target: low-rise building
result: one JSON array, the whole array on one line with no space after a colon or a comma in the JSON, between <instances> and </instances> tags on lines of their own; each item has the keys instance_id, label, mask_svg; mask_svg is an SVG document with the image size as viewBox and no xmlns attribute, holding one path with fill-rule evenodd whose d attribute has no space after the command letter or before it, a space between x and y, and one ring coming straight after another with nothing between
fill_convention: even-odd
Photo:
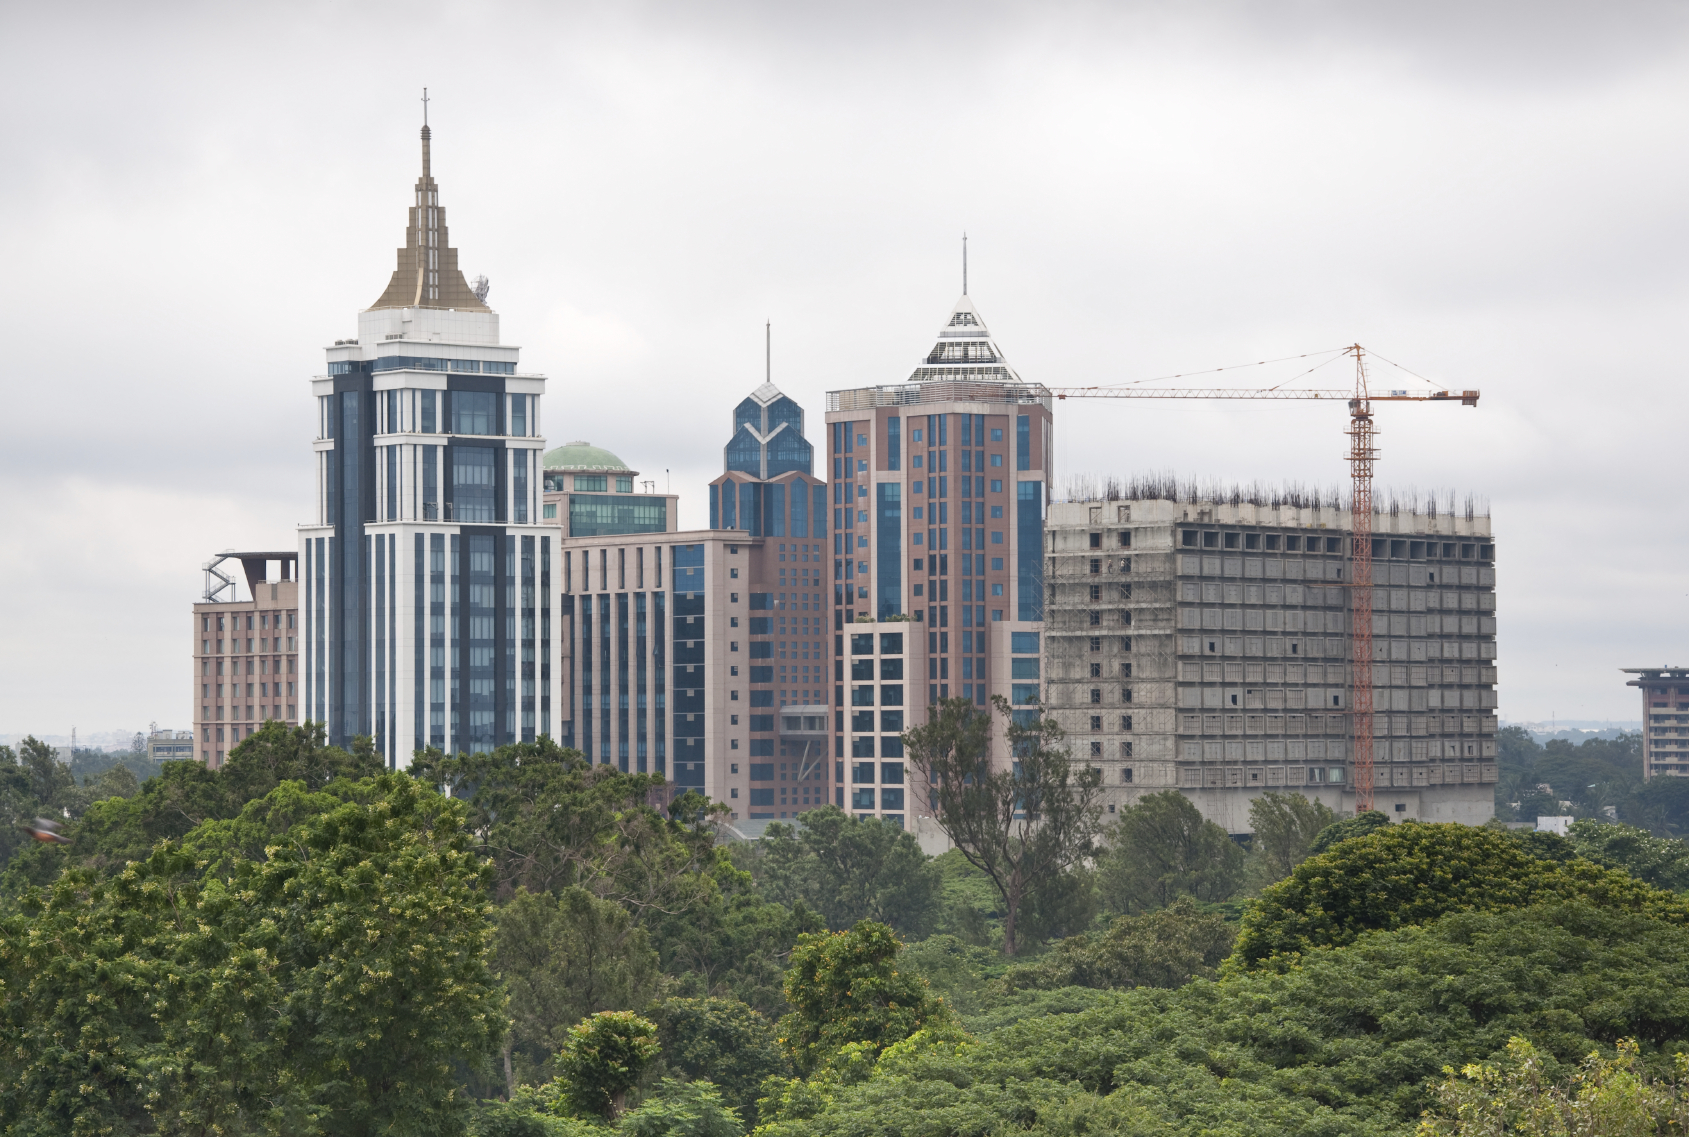
<instances>
[{"instance_id":1,"label":"low-rise building","mask_svg":"<svg viewBox=\"0 0 1689 1137\"><path fill-rule=\"evenodd\" d=\"M1643 711L1643 775L1645 779L1657 776L1689 776L1689 668L1664 666L1656 668L1626 668L1624 673L1636 676L1626 684L1638 688L1642 695Z\"/></svg>"},{"instance_id":2,"label":"low-rise building","mask_svg":"<svg viewBox=\"0 0 1689 1137\"><path fill-rule=\"evenodd\" d=\"M674 532L677 528L677 495L656 492L654 480L639 481L639 472L630 468L613 453L584 441L574 441L544 453L542 521L559 524L565 537L592 537L624 534Z\"/></svg>"},{"instance_id":3,"label":"low-rise building","mask_svg":"<svg viewBox=\"0 0 1689 1137\"><path fill-rule=\"evenodd\" d=\"M195 736L192 731L154 730L147 735L146 743L148 758L155 762L195 759L197 749Z\"/></svg>"},{"instance_id":4,"label":"low-rise building","mask_svg":"<svg viewBox=\"0 0 1689 1137\"><path fill-rule=\"evenodd\" d=\"M225 552L203 565L207 584L201 601L193 605L192 680L195 696L192 734L198 743L198 758L212 768L220 767L228 750L268 719L298 725L298 589L296 552ZM240 562L248 599L241 599L236 579L224 572L231 561Z\"/></svg>"}]
</instances>

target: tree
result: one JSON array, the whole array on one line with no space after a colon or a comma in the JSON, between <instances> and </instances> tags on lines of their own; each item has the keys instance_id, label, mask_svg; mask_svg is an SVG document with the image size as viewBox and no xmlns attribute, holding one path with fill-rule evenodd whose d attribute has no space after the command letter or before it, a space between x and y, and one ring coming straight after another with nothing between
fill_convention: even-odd
<instances>
[{"instance_id":1,"label":"tree","mask_svg":"<svg viewBox=\"0 0 1689 1137\"><path fill-rule=\"evenodd\" d=\"M711 811L725 812L725 807L710 807L697 795L682 796L666 819L646 801L666 784L661 774L626 774L607 764L590 765L578 751L563 749L544 736L537 742L503 746L492 752L448 757L435 750L418 753L409 773L433 785L445 785L468 804L470 829L481 836L483 852L494 860L497 895L507 899L519 886L535 893L577 886L626 907L639 923L690 910L710 897L709 874L724 855L714 847L714 829L706 823Z\"/></svg>"},{"instance_id":2,"label":"tree","mask_svg":"<svg viewBox=\"0 0 1689 1137\"><path fill-rule=\"evenodd\" d=\"M1005 911L1003 953L1011 957L1018 951L1017 924L1023 902L1033 884L1062 874L1091 855L1100 819L1100 769L1076 769L1063 746L1064 733L1054 720L1041 716L1028 725L1016 721L1008 702L998 695L992 702L1006 724L1005 737L1014 760L1007 768L993 769L990 759L991 717L967 699L943 700L929 710L929 722L903 736L908 755L926 779L936 799L939 822L963 856L988 876L1002 898Z\"/></svg>"},{"instance_id":3,"label":"tree","mask_svg":"<svg viewBox=\"0 0 1689 1137\"><path fill-rule=\"evenodd\" d=\"M1236 933L1222 914L1202 914L1189 896L1177 898L1170 906L1142 916L1117 916L1106 933L1072 937L1059 943L1053 952L1036 964L1012 970L1003 978L1008 989L1051 989L1078 986L1107 989L1143 987L1177 988L1195 977L1211 978L1232 947Z\"/></svg>"},{"instance_id":4,"label":"tree","mask_svg":"<svg viewBox=\"0 0 1689 1137\"><path fill-rule=\"evenodd\" d=\"M360 798L308 816L252 861L224 841L238 826L161 843L145 860L109 876L75 865L44 891L32 891L0 930L0 1124L10 1133L187 1133L276 1131L333 1137L371 1132L378 1122L400 1132L461 1134L467 1105L459 1092L459 1070L485 1061L503 1028L503 999L488 971L484 867L469 849L459 807L401 775L360 783ZM320 801L296 782L272 791L277 799Z\"/></svg>"},{"instance_id":5,"label":"tree","mask_svg":"<svg viewBox=\"0 0 1689 1137\"><path fill-rule=\"evenodd\" d=\"M360 798L304 822L261 864L243 862L231 885L268 910L256 935L284 968L286 1041L291 1063L316 1090L315 1100L331 1111L324 1133L361 1133L380 1123L396 1131L427 1133L461 1131L465 1105L454 1064L485 1065L505 1031L504 998L489 969L492 930L486 897L491 868L477 856L464 825L464 808L403 774L387 774L366 783Z\"/></svg>"},{"instance_id":6,"label":"tree","mask_svg":"<svg viewBox=\"0 0 1689 1137\"><path fill-rule=\"evenodd\" d=\"M1592 1050L1568 1084L1553 1084L1546 1075L1541 1054L1526 1038L1514 1036L1507 1045L1507 1066L1472 1063L1459 1070L1445 1068L1446 1079L1436 1087L1437 1106L1418 1127L1419 1137L1487 1137L1504 1133L1528 1137L1654 1137L1658 1134L1684 1132L1689 1126L1689 1055L1677 1054L1675 1080L1655 1079L1645 1065L1636 1039L1620 1039L1613 1059Z\"/></svg>"},{"instance_id":7,"label":"tree","mask_svg":"<svg viewBox=\"0 0 1689 1137\"><path fill-rule=\"evenodd\" d=\"M904 936L920 938L930 933L936 921L941 884L939 875L910 833L878 818L854 818L831 805L804 813L802 826L771 825L759 845L762 858L758 867L763 891L769 899L788 904L800 901L821 914L830 929L845 929L866 918L888 924Z\"/></svg>"},{"instance_id":8,"label":"tree","mask_svg":"<svg viewBox=\"0 0 1689 1137\"><path fill-rule=\"evenodd\" d=\"M508 1081L530 1081L551 1076L550 1061L564 1044L570 1027L596 1011L644 1008L656 995L660 981L659 962L646 931L634 924L625 908L598 899L582 888L571 886L558 895L530 893L523 888L495 913L494 964L508 991L512 1031L506 1050Z\"/></svg>"},{"instance_id":9,"label":"tree","mask_svg":"<svg viewBox=\"0 0 1689 1137\"><path fill-rule=\"evenodd\" d=\"M921 1048L916 1061L903 1061L903 1043L888 1049L860 1080L773 1085L761 1137L843 1137L868 1134L1219 1134L1267 1137L1411 1137L1442 1069L1494 1061L1512 1036L1530 1038L1543 1057L1545 1076L1557 1082L1595 1047L1610 1057L1617 1039L1636 1038L1644 1062L1659 1072L1689 1032L1689 938L1679 926L1577 902L1498 912L1452 912L1430 924L1373 933L1346 947L1309 952L1290 970L1233 970L1171 990L1143 989L1099 993L1082 1011L1048 1014L1022 1013L972 1042Z\"/></svg>"},{"instance_id":10,"label":"tree","mask_svg":"<svg viewBox=\"0 0 1689 1137\"><path fill-rule=\"evenodd\" d=\"M1287 879L1269 887L1245 913L1235 956L1247 966L1259 965L1271 956L1351 943L1364 932L1423 923L1453 911L1514 909L1556 900L1578 900L1677 924L1689 924L1689 901L1645 885L1621 871L1604 869L1580 858L1562 864L1535 858L1506 832L1459 825L1406 822L1385 826L1364 837L1345 841L1302 863Z\"/></svg>"},{"instance_id":11,"label":"tree","mask_svg":"<svg viewBox=\"0 0 1689 1137\"><path fill-rule=\"evenodd\" d=\"M759 1088L767 1077L786 1074L788 1068L772 1023L750 1007L734 999L668 999L654 1009L651 1016L657 1024L665 1069L696 1079L706 1079L720 1087L722 1098L747 1124L754 1119Z\"/></svg>"},{"instance_id":12,"label":"tree","mask_svg":"<svg viewBox=\"0 0 1689 1137\"><path fill-rule=\"evenodd\" d=\"M1142 796L1135 804L1124 808L1107 834L1107 848L1099 863L1099 889L1109 910L1124 914L1140 913L1168 905L1182 895L1204 901L1219 901L1231 896L1241 884L1245 855L1222 827L1204 819L1189 799L1175 789Z\"/></svg>"},{"instance_id":13,"label":"tree","mask_svg":"<svg viewBox=\"0 0 1689 1137\"><path fill-rule=\"evenodd\" d=\"M1566 842L1574 854L1608 868L1622 869L1638 879L1654 886L1676 892L1689 891L1689 845L1681 840L1651 836L1646 830L1626 825L1581 819L1571 825Z\"/></svg>"},{"instance_id":14,"label":"tree","mask_svg":"<svg viewBox=\"0 0 1689 1137\"><path fill-rule=\"evenodd\" d=\"M887 926L864 920L849 931L802 936L793 952L785 984L786 1000L794 1009L780 1021L782 1040L794 1065L804 1076L827 1065L845 1044L864 1043L868 1057L930 1025L949 1022L949 1012L943 1000L933 995L925 980L896 966L901 944Z\"/></svg>"},{"instance_id":15,"label":"tree","mask_svg":"<svg viewBox=\"0 0 1689 1137\"><path fill-rule=\"evenodd\" d=\"M560 1082L571 1106L579 1113L614 1120L625 1108L627 1093L638 1083L647 1066L658 1053L657 1028L652 1022L628 1011L605 1011L592 1015L573 1027L557 1060Z\"/></svg>"},{"instance_id":16,"label":"tree","mask_svg":"<svg viewBox=\"0 0 1689 1137\"><path fill-rule=\"evenodd\" d=\"M718 1089L708 1080L685 1081L664 1078L656 1091L636 1108L623 1116L617 1129L631 1137L740 1137L746 1131L742 1118L725 1104Z\"/></svg>"},{"instance_id":17,"label":"tree","mask_svg":"<svg viewBox=\"0 0 1689 1137\"><path fill-rule=\"evenodd\" d=\"M1267 791L1251 803L1250 818L1253 835L1252 848L1274 881L1284 878L1309 855L1309 848L1316 835L1335 820L1332 810L1321 802L1312 801L1300 794Z\"/></svg>"},{"instance_id":18,"label":"tree","mask_svg":"<svg viewBox=\"0 0 1689 1137\"><path fill-rule=\"evenodd\" d=\"M1340 842L1366 835L1389 826L1390 822L1387 815L1380 811L1370 810L1357 815L1335 821L1320 831L1309 844L1308 856L1316 856L1324 853Z\"/></svg>"}]
</instances>

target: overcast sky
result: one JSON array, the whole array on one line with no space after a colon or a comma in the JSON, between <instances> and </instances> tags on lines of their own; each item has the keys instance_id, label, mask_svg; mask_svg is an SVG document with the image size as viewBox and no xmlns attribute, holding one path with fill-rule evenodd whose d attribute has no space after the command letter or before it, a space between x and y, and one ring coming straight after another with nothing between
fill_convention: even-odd
<instances>
[{"instance_id":1,"label":"overcast sky","mask_svg":"<svg viewBox=\"0 0 1689 1137\"><path fill-rule=\"evenodd\" d=\"M682 526L701 525L734 403L762 380L764 319L773 321L775 381L806 406L818 442L826 390L906 379L959 292L959 234L970 234L970 294L1022 378L1057 386L1124 381L1362 343L1440 384L1483 389L1478 410L1422 403L1383 407L1379 486L1476 493L1492 506L1497 545L1501 714L1507 719L1637 719L1620 667L1689 663L1689 542L1682 485L1689 10L1677 4L1463 3L1011 4L7 4L0 8L0 217L7 414L0 415L0 566L8 599L0 629L0 735L189 725L191 620L204 560L218 549L294 547L312 497L310 377L388 282L418 164L419 89L430 88L435 172L466 275L487 274L505 337L550 384L543 417L549 441L592 440L682 494ZM1346 476L1342 407L1159 402L1064 404L1057 409L1058 475L1141 473L1338 485Z\"/></svg>"}]
</instances>

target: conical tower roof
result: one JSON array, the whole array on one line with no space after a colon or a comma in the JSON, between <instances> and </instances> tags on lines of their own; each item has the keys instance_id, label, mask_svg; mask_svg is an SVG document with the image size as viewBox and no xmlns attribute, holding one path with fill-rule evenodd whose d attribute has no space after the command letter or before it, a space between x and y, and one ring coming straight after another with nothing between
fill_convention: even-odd
<instances>
[{"instance_id":1,"label":"conical tower roof","mask_svg":"<svg viewBox=\"0 0 1689 1137\"><path fill-rule=\"evenodd\" d=\"M910 381L945 380L1020 383L1019 375L1007 364L1002 352L991 338L990 333L968 295L964 293L955 304L943 327L939 330L936 344L920 366L910 375Z\"/></svg>"},{"instance_id":2,"label":"conical tower roof","mask_svg":"<svg viewBox=\"0 0 1689 1137\"><path fill-rule=\"evenodd\" d=\"M458 266L457 250L449 246L444 208L440 204L437 184L431 175L431 130L426 124L421 128L422 172L416 184L406 232L406 245L397 250L397 266L388 286L371 308L426 308L490 312L490 308L470 288Z\"/></svg>"}]
</instances>

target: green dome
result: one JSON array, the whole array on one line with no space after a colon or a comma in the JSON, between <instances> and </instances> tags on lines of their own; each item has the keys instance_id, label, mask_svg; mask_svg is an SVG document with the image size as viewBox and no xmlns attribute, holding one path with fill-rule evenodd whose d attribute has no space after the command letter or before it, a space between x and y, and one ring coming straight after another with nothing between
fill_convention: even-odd
<instances>
[{"instance_id":1,"label":"green dome","mask_svg":"<svg viewBox=\"0 0 1689 1137\"><path fill-rule=\"evenodd\" d=\"M544 470L606 472L631 472L630 468L619 458L607 450L592 445L585 441L573 441L547 452L544 457Z\"/></svg>"}]
</instances>

